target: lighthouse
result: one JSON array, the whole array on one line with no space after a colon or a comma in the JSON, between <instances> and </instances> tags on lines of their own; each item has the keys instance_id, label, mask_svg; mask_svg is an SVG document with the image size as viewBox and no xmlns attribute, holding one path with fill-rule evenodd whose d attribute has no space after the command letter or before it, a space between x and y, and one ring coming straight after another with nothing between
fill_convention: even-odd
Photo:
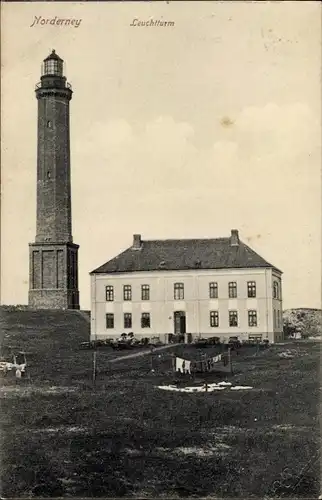
<instances>
[{"instance_id":1,"label":"lighthouse","mask_svg":"<svg viewBox=\"0 0 322 500\"><path fill-rule=\"evenodd\" d=\"M38 104L37 163L37 217L35 242L29 245L29 307L36 309L79 309L78 272L78 245L73 243L72 228L70 150L70 103L73 94L71 86L64 75L64 61L53 51L43 62L41 80L36 86L35 92Z\"/></svg>"}]
</instances>

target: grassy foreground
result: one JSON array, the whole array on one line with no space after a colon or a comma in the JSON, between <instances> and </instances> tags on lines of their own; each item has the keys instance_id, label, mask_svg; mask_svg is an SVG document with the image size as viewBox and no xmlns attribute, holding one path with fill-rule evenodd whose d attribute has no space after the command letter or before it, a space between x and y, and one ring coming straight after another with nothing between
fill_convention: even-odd
<instances>
[{"instance_id":1,"label":"grassy foreground","mask_svg":"<svg viewBox=\"0 0 322 500\"><path fill-rule=\"evenodd\" d=\"M156 354L152 373L150 356L120 361L112 365L109 360L124 353L107 351L97 353L98 375L95 388L91 382L93 352L77 350L78 344L88 336L88 321L77 312L57 313L2 312L0 320L2 351L26 350L29 369L28 377L17 382L9 376L1 382L1 480L3 497L67 496L144 497L166 496L261 497L317 498L320 490L319 443L319 422L318 418L320 346L318 342L297 342L276 346L258 353L253 348L243 348L239 356L233 355L234 376L217 376L236 385L250 385L254 390L186 394L160 390L155 386L174 382L168 352ZM192 348L179 346L178 353L192 357ZM278 355L287 349L293 349L293 357L284 359Z\"/></svg>"}]
</instances>

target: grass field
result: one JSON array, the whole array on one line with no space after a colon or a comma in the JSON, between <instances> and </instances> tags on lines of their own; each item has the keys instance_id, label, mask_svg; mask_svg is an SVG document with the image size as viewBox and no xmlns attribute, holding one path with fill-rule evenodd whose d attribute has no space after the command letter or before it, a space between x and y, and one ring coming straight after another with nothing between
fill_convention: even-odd
<instances>
[{"instance_id":1,"label":"grass field","mask_svg":"<svg viewBox=\"0 0 322 500\"><path fill-rule=\"evenodd\" d=\"M186 394L160 390L156 386L173 382L168 351L156 353L152 373L150 356L122 360L112 365L109 361L128 352L103 351L97 353L98 376L94 387L92 381L92 352L77 349L79 342L88 339L89 322L78 312L1 312L0 325L2 354L13 350L27 350L28 376L18 381L9 376L2 380L1 397L2 497L56 496L161 497L209 496L216 497L266 497L318 498L320 477L319 454L320 443L318 411L320 346L318 342L295 342L258 352L253 348L242 348L240 355L233 354L234 375L211 375L237 385L253 386L253 390ZM193 357L192 348L181 346L172 349L178 354ZM287 349L293 349L293 358L281 359L278 354Z\"/></svg>"}]
</instances>

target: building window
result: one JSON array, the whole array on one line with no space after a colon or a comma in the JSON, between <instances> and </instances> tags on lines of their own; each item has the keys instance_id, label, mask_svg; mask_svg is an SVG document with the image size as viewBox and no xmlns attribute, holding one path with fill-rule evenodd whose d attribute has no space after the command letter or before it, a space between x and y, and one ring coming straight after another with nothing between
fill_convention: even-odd
<instances>
[{"instance_id":1,"label":"building window","mask_svg":"<svg viewBox=\"0 0 322 500\"><path fill-rule=\"evenodd\" d=\"M150 289L149 285L142 285L141 288L141 300L150 300Z\"/></svg>"},{"instance_id":2,"label":"building window","mask_svg":"<svg viewBox=\"0 0 322 500\"><path fill-rule=\"evenodd\" d=\"M106 315L106 327L107 329L111 329L114 328L114 314L109 313L107 314Z\"/></svg>"},{"instance_id":3,"label":"building window","mask_svg":"<svg viewBox=\"0 0 322 500\"><path fill-rule=\"evenodd\" d=\"M274 328L278 327L277 326L277 325L276 310L274 309L273 313L274 311L274 319L273 317L274 321Z\"/></svg>"},{"instance_id":4,"label":"building window","mask_svg":"<svg viewBox=\"0 0 322 500\"><path fill-rule=\"evenodd\" d=\"M229 311L229 326L232 327L237 327L238 325L238 312L236 311Z\"/></svg>"},{"instance_id":5,"label":"building window","mask_svg":"<svg viewBox=\"0 0 322 500\"><path fill-rule=\"evenodd\" d=\"M248 283L247 281L247 286L248 298L255 298L256 296L256 282L254 281L249 281Z\"/></svg>"},{"instance_id":6,"label":"building window","mask_svg":"<svg viewBox=\"0 0 322 500\"><path fill-rule=\"evenodd\" d=\"M114 287L109 285L105 287L106 295L106 301L114 301Z\"/></svg>"},{"instance_id":7,"label":"building window","mask_svg":"<svg viewBox=\"0 0 322 500\"><path fill-rule=\"evenodd\" d=\"M210 326L213 327L219 327L219 315L218 311L210 311Z\"/></svg>"},{"instance_id":8,"label":"building window","mask_svg":"<svg viewBox=\"0 0 322 500\"><path fill-rule=\"evenodd\" d=\"M124 285L123 288L123 300L126 301L131 301L132 299L132 290L131 285Z\"/></svg>"},{"instance_id":9,"label":"building window","mask_svg":"<svg viewBox=\"0 0 322 500\"><path fill-rule=\"evenodd\" d=\"M274 281L273 284L273 297L274 299L278 299L280 298L279 295L279 283L276 281Z\"/></svg>"},{"instance_id":10,"label":"building window","mask_svg":"<svg viewBox=\"0 0 322 500\"><path fill-rule=\"evenodd\" d=\"M124 328L132 328L132 314L130 313L124 313Z\"/></svg>"},{"instance_id":11,"label":"building window","mask_svg":"<svg viewBox=\"0 0 322 500\"><path fill-rule=\"evenodd\" d=\"M237 283L235 282L229 282L228 286L229 294L229 298L236 298L237 296Z\"/></svg>"},{"instance_id":12,"label":"building window","mask_svg":"<svg viewBox=\"0 0 322 500\"><path fill-rule=\"evenodd\" d=\"M174 300L183 300L184 298L184 284L182 283L175 283L174 286Z\"/></svg>"},{"instance_id":13,"label":"building window","mask_svg":"<svg viewBox=\"0 0 322 500\"><path fill-rule=\"evenodd\" d=\"M257 325L257 311L253 310L249 310L248 313L248 323L249 327L256 327Z\"/></svg>"},{"instance_id":14,"label":"building window","mask_svg":"<svg viewBox=\"0 0 322 500\"><path fill-rule=\"evenodd\" d=\"M142 313L141 318L141 328L150 328L150 313Z\"/></svg>"},{"instance_id":15,"label":"building window","mask_svg":"<svg viewBox=\"0 0 322 500\"><path fill-rule=\"evenodd\" d=\"M47 126L48 128L52 128L52 122L51 121L47 121Z\"/></svg>"},{"instance_id":16,"label":"building window","mask_svg":"<svg viewBox=\"0 0 322 500\"><path fill-rule=\"evenodd\" d=\"M218 283L214 282L210 282L212 283L209 283L209 298L212 299L217 299L218 297Z\"/></svg>"}]
</instances>

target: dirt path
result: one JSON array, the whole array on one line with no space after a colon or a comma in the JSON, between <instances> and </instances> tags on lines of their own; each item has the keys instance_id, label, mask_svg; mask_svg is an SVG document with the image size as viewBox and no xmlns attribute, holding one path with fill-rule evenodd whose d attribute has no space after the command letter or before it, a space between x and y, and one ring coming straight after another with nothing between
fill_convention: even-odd
<instances>
[{"instance_id":1,"label":"dirt path","mask_svg":"<svg viewBox=\"0 0 322 500\"><path fill-rule=\"evenodd\" d=\"M151 350L150 349L142 352L136 352L126 355L113 358L107 362L112 363L126 359L136 358L138 357L145 356L151 354ZM167 344L167 345L159 347L160 348L154 348L153 353L154 353L166 350L182 344Z\"/></svg>"}]
</instances>

